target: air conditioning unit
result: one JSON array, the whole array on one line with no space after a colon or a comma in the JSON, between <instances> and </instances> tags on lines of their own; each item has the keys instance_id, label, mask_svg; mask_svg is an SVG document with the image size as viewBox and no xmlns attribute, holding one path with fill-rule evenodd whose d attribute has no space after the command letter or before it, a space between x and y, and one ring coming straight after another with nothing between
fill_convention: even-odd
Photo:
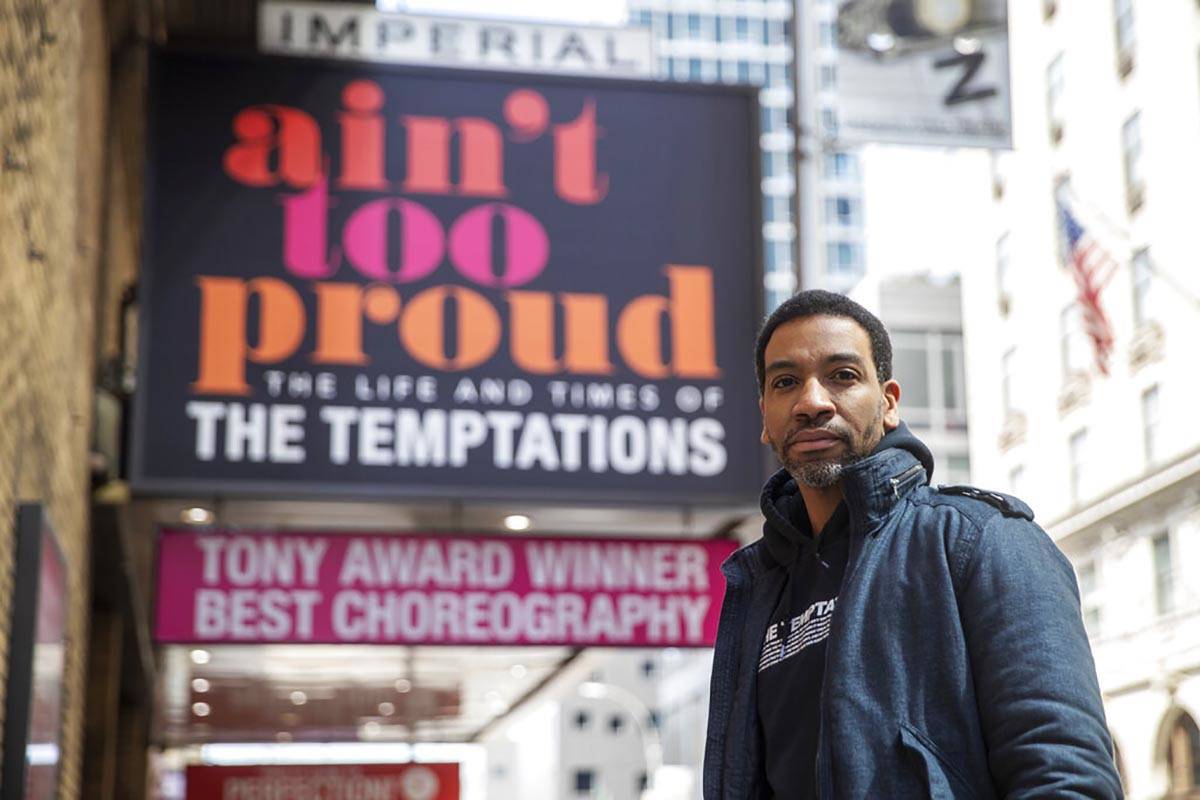
<instances>
[{"instance_id":1,"label":"air conditioning unit","mask_svg":"<svg viewBox=\"0 0 1200 800\"><path fill-rule=\"evenodd\" d=\"M1087 402L1090 398L1091 380L1088 374L1084 372L1071 372L1066 377L1059 393L1058 400L1058 410L1061 417Z\"/></svg>"},{"instance_id":2,"label":"air conditioning unit","mask_svg":"<svg viewBox=\"0 0 1200 800\"><path fill-rule=\"evenodd\" d=\"M1155 321L1149 321L1140 325L1135 332L1129 348L1129 362L1131 369L1135 371L1145 365L1162 359L1164 351L1164 331L1161 325Z\"/></svg>"},{"instance_id":3,"label":"air conditioning unit","mask_svg":"<svg viewBox=\"0 0 1200 800\"><path fill-rule=\"evenodd\" d=\"M998 446L1003 451L1008 449L1023 441L1027 430L1027 419L1023 412L1015 411L1008 411L998 437Z\"/></svg>"}]
</instances>

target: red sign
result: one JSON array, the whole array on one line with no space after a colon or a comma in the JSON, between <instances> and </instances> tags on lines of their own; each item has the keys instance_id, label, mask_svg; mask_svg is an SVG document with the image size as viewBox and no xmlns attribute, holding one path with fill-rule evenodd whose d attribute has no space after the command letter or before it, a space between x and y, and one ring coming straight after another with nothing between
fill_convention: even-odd
<instances>
[{"instance_id":1,"label":"red sign","mask_svg":"<svg viewBox=\"0 0 1200 800\"><path fill-rule=\"evenodd\" d=\"M420 764L403 764L242 766L188 766L186 800L358 800L365 797L374 800L456 800L460 798L459 769L457 764L438 763Z\"/></svg>"},{"instance_id":2,"label":"red sign","mask_svg":"<svg viewBox=\"0 0 1200 800\"><path fill-rule=\"evenodd\" d=\"M635 646L667 647L710 646L714 641L725 582L718 565L737 548L731 540L627 539L311 533L196 532L164 530L159 548L156 637L162 643L358 643L393 644Z\"/></svg>"}]
</instances>

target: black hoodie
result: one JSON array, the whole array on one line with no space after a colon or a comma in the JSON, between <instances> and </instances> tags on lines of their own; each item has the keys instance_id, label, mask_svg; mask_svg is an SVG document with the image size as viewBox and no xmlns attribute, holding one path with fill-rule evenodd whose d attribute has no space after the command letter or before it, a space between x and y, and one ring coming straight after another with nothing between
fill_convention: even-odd
<instances>
[{"instance_id":1,"label":"black hoodie","mask_svg":"<svg viewBox=\"0 0 1200 800\"><path fill-rule=\"evenodd\" d=\"M767 780L775 797L801 800L816 796L815 760L817 754L821 689L824 671L826 643L849 552L849 512L841 502L818 536L814 538L803 498L791 476L781 469L766 484L761 498L766 546L771 557L789 572L767 631L759 661L757 700ZM901 424L882 439L871 455L895 447L911 451L932 475L933 463L930 451Z\"/></svg>"}]
</instances>

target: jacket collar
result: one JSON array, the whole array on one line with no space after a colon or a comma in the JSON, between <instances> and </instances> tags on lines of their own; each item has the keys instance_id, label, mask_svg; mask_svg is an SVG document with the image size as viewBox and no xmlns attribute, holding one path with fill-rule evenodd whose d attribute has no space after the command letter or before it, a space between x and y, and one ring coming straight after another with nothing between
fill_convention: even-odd
<instances>
[{"instance_id":1,"label":"jacket collar","mask_svg":"<svg viewBox=\"0 0 1200 800\"><path fill-rule=\"evenodd\" d=\"M932 453L902 422L881 440L871 455L845 468L842 479L844 501L850 516L852 530L865 532L876 529L903 497L915 487L928 483L933 469ZM761 504L765 518L763 555L775 563L790 564L801 549L816 547L807 529L807 517L795 481L782 468L768 480L762 493Z\"/></svg>"}]
</instances>

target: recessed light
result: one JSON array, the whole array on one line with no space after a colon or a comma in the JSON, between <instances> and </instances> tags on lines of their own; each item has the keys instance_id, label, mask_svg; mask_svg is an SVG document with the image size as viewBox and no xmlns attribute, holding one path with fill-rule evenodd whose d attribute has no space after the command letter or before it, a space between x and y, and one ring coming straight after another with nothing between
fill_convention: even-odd
<instances>
[{"instance_id":1,"label":"recessed light","mask_svg":"<svg viewBox=\"0 0 1200 800\"><path fill-rule=\"evenodd\" d=\"M524 531L529 529L533 523L529 516L521 514L513 514L505 517L503 523L506 528L511 531Z\"/></svg>"},{"instance_id":2,"label":"recessed light","mask_svg":"<svg viewBox=\"0 0 1200 800\"><path fill-rule=\"evenodd\" d=\"M211 659L211 655L208 650L197 649L190 651L190 657L193 663L200 665L208 664Z\"/></svg>"},{"instance_id":3,"label":"recessed light","mask_svg":"<svg viewBox=\"0 0 1200 800\"><path fill-rule=\"evenodd\" d=\"M276 741L283 743L290 742L294 739L291 733L284 731L280 731L275 735Z\"/></svg>"},{"instance_id":4,"label":"recessed light","mask_svg":"<svg viewBox=\"0 0 1200 800\"><path fill-rule=\"evenodd\" d=\"M211 711L211 707L206 702L197 702L192 704L192 710L193 714L199 717L205 717L209 715Z\"/></svg>"},{"instance_id":5,"label":"recessed light","mask_svg":"<svg viewBox=\"0 0 1200 800\"><path fill-rule=\"evenodd\" d=\"M410 680L401 677L400 679L396 680L394 685L395 689L398 693L409 693L412 689L412 684Z\"/></svg>"},{"instance_id":6,"label":"recessed light","mask_svg":"<svg viewBox=\"0 0 1200 800\"><path fill-rule=\"evenodd\" d=\"M307 704L307 695L302 691L297 690L290 693L290 700L293 705L300 706Z\"/></svg>"},{"instance_id":7,"label":"recessed light","mask_svg":"<svg viewBox=\"0 0 1200 800\"><path fill-rule=\"evenodd\" d=\"M194 525L207 525L211 523L214 517L213 512L208 509L197 506L183 509L180 514L180 518L184 523Z\"/></svg>"},{"instance_id":8,"label":"recessed light","mask_svg":"<svg viewBox=\"0 0 1200 800\"><path fill-rule=\"evenodd\" d=\"M392 716L395 712L395 707L393 703L384 701L380 703L378 707L379 714L382 716Z\"/></svg>"},{"instance_id":9,"label":"recessed light","mask_svg":"<svg viewBox=\"0 0 1200 800\"><path fill-rule=\"evenodd\" d=\"M193 692L198 693L207 693L210 689L210 682L203 678L194 678L191 684Z\"/></svg>"},{"instance_id":10,"label":"recessed light","mask_svg":"<svg viewBox=\"0 0 1200 800\"><path fill-rule=\"evenodd\" d=\"M365 723L362 728L362 733L366 736L370 737L377 736L381 730L381 725L377 722L372 720Z\"/></svg>"},{"instance_id":11,"label":"recessed light","mask_svg":"<svg viewBox=\"0 0 1200 800\"><path fill-rule=\"evenodd\" d=\"M510 674L513 678L518 679L523 678L527 673L527 668L521 664L515 664L510 669Z\"/></svg>"}]
</instances>

